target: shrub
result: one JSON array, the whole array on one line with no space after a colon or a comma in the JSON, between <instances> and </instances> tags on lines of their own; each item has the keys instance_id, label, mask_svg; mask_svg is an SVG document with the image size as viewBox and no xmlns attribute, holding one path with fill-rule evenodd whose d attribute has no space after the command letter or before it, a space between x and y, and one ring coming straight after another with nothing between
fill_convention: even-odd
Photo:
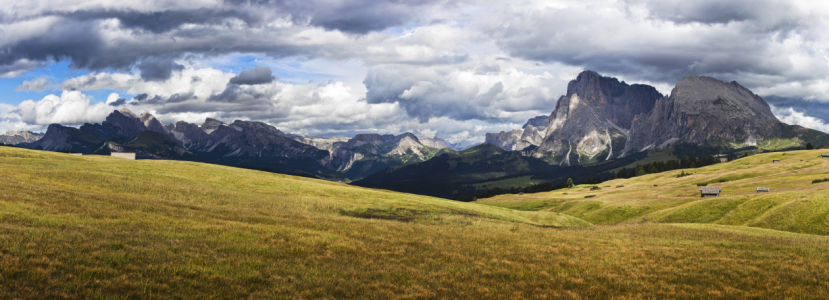
<instances>
[{"instance_id":1,"label":"shrub","mask_svg":"<svg viewBox=\"0 0 829 300\"><path fill-rule=\"evenodd\" d=\"M707 183L697 183L696 185L699 187L706 186L709 184Z\"/></svg>"},{"instance_id":2,"label":"shrub","mask_svg":"<svg viewBox=\"0 0 829 300\"><path fill-rule=\"evenodd\" d=\"M589 189L592 191L593 190L600 190L601 188L597 186L593 186Z\"/></svg>"},{"instance_id":3,"label":"shrub","mask_svg":"<svg viewBox=\"0 0 829 300\"><path fill-rule=\"evenodd\" d=\"M595 195L588 195L583 198L591 198L597 196Z\"/></svg>"},{"instance_id":4,"label":"shrub","mask_svg":"<svg viewBox=\"0 0 829 300\"><path fill-rule=\"evenodd\" d=\"M812 181L812 184L820 183L825 182L829 182L829 178L826 178L822 179L816 179Z\"/></svg>"}]
</instances>

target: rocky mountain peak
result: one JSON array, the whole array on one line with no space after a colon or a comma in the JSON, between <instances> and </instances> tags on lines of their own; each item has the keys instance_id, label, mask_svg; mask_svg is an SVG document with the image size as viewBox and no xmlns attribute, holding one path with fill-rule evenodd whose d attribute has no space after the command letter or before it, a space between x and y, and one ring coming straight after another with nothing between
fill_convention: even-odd
<instances>
[{"instance_id":1,"label":"rocky mountain peak","mask_svg":"<svg viewBox=\"0 0 829 300\"><path fill-rule=\"evenodd\" d=\"M149 130L161 133L168 133L169 130L159 121L151 114L145 112L141 114L138 117L142 122Z\"/></svg>"},{"instance_id":2,"label":"rocky mountain peak","mask_svg":"<svg viewBox=\"0 0 829 300\"><path fill-rule=\"evenodd\" d=\"M225 123L213 118L206 118L205 122L202 124L201 128L205 133L209 134L223 125L227 125Z\"/></svg>"},{"instance_id":3,"label":"rocky mountain peak","mask_svg":"<svg viewBox=\"0 0 829 300\"><path fill-rule=\"evenodd\" d=\"M439 149L446 148L454 148L454 145L453 145L447 141L440 138L439 138L437 134L435 134L435 136L431 138L419 138L419 141L425 146L426 146Z\"/></svg>"},{"instance_id":4,"label":"rocky mountain peak","mask_svg":"<svg viewBox=\"0 0 829 300\"><path fill-rule=\"evenodd\" d=\"M668 148L678 143L703 144L725 141L741 143L747 146L756 145L757 141L770 137L780 136L783 125L773 114L768 104L760 97L736 82L727 83L710 77L690 75L679 81L669 96L661 98L657 101L653 110L647 114L637 117L630 132L630 140L624 149L626 154L651 149Z\"/></svg>"},{"instance_id":5,"label":"rocky mountain peak","mask_svg":"<svg viewBox=\"0 0 829 300\"><path fill-rule=\"evenodd\" d=\"M109 138L117 136L131 136L142 131L148 130L147 126L133 112L123 107L120 111L114 111L106 117L106 120L101 124L104 128L105 131L110 131L106 134Z\"/></svg>"},{"instance_id":6,"label":"rocky mountain peak","mask_svg":"<svg viewBox=\"0 0 829 300\"><path fill-rule=\"evenodd\" d=\"M9 131L0 136L0 143L8 145L16 145L24 143L31 143L36 141L42 138L45 135L41 133L36 133L29 131Z\"/></svg>"},{"instance_id":7,"label":"rocky mountain peak","mask_svg":"<svg viewBox=\"0 0 829 300\"><path fill-rule=\"evenodd\" d=\"M549 119L549 123L543 136L544 141L533 155L539 157L547 157L549 161L569 165L573 163L586 163L609 159L620 155L627 139L628 132L635 117L648 112L653 109L655 101L663 96L653 87L645 85L630 85L615 78L602 76L593 71L585 71L568 84L567 94L561 97Z\"/></svg>"},{"instance_id":8,"label":"rocky mountain peak","mask_svg":"<svg viewBox=\"0 0 829 300\"><path fill-rule=\"evenodd\" d=\"M549 116L537 116L528 120L522 127L522 128L526 128L528 126L532 126L536 128L547 127L549 124L549 120L550 120Z\"/></svg>"},{"instance_id":9,"label":"rocky mountain peak","mask_svg":"<svg viewBox=\"0 0 829 300\"><path fill-rule=\"evenodd\" d=\"M139 118L133 112L126 108L122 108L122 109L118 111L120 113L126 116L129 116L135 118Z\"/></svg>"}]
</instances>

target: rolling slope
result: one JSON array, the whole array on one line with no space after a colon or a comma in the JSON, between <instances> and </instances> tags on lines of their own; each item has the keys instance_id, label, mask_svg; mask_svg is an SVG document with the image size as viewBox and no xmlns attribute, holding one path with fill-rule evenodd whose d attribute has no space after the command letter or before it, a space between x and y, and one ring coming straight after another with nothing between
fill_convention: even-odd
<instances>
[{"instance_id":1,"label":"rolling slope","mask_svg":"<svg viewBox=\"0 0 829 300\"><path fill-rule=\"evenodd\" d=\"M152 160L134 161L102 156L80 156L0 146L0 299L88 298L95 299L388 298L516 299L745 298L829 298L829 262L829 237L728 225L641 223L634 216L610 226L593 226L577 218L548 211L524 211L358 187L325 181L193 162ZM815 166L799 168L794 162L780 164L781 171L797 173L820 165L814 160ZM648 184L646 176L624 184L643 187ZM687 191L678 189L672 197L685 200ZM583 208L585 219L600 220ZM805 181L817 175L791 175ZM747 191L734 179L735 191ZM820 185L807 193L821 194ZM682 179L694 183L702 177Z\"/></svg>"}]
</instances>

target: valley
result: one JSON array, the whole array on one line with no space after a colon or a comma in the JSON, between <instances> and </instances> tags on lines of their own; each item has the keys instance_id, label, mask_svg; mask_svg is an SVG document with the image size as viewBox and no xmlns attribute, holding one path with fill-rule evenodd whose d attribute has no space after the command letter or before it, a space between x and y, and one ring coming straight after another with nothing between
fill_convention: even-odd
<instances>
[{"instance_id":1,"label":"valley","mask_svg":"<svg viewBox=\"0 0 829 300\"><path fill-rule=\"evenodd\" d=\"M328 181L192 162L153 160L132 161L103 156L78 156L0 146L0 281L0 298L294 298L341 298L364 297L395 298L502 298L615 299L649 297L672 298L826 298L829 287L821 278L829 276L829 230L824 217L827 183L811 184L812 179L826 177L826 162L817 157L821 150L765 154L699 169L693 176L674 178L676 171L606 182L597 192L580 185L569 190L518 196L502 196L470 203L357 187ZM716 182L725 178L723 198L699 198L695 182ZM758 196L751 191L757 183L771 188L772 192ZM781 164L772 164L769 159L781 157Z\"/></svg>"}]
</instances>

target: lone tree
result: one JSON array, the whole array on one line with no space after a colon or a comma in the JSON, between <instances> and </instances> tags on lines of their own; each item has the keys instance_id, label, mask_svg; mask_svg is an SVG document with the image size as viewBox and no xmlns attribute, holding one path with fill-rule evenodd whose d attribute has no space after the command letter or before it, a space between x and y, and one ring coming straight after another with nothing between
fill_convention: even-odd
<instances>
[{"instance_id":1,"label":"lone tree","mask_svg":"<svg viewBox=\"0 0 829 300\"><path fill-rule=\"evenodd\" d=\"M574 186L573 182L571 178L568 178L567 183L566 181L566 185L569 189L570 188Z\"/></svg>"},{"instance_id":2,"label":"lone tree","mask_svg":"<svg viewBox=\"0 0 829 300\"><path fill-rule=\"evenodd\" d=\"M814 149L813 145L811 143L807 143L806 145L806 149L809 150L810 150Z\"/></svg>"}]
</instances>

